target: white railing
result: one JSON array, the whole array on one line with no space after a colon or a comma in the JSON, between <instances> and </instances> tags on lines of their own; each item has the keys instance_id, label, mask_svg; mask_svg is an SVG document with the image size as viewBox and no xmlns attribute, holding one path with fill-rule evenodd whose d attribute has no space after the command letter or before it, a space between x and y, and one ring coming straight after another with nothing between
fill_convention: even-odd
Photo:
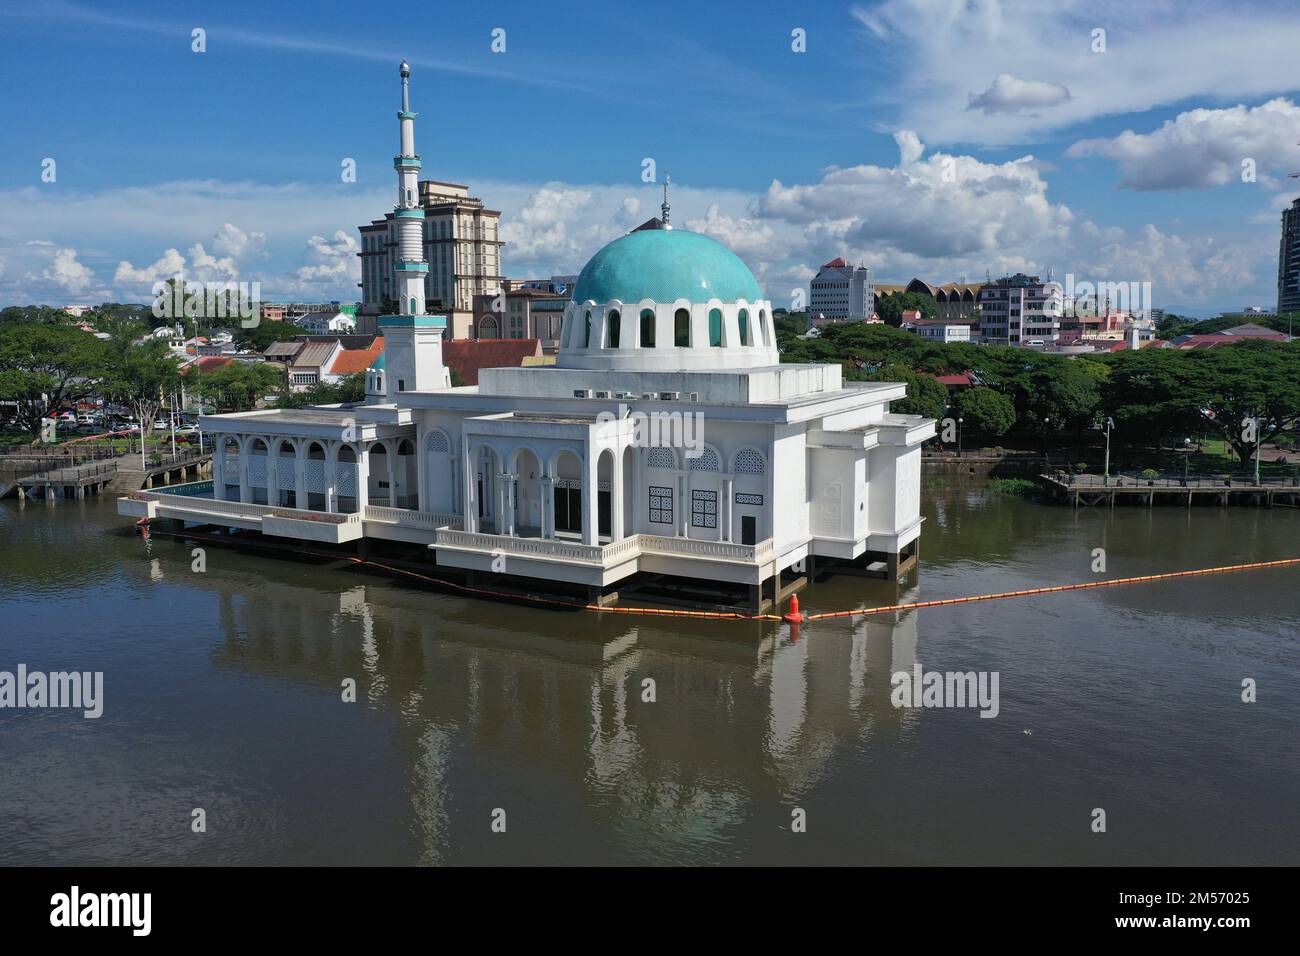
<instances>
[{"instance_id":1,"label":"white railing","mask_svg":"<svg viewBox=\"0 0 1300 956\"><path fill-rule=\"evenodd\" d=\"M549 558L595 564L604 564L604 547L597 545L586 545L539 538L522 538L444 529L438 529L434 547L458 548L531 557Z\"/></svg>"},{"instance_id":2,"label":"white railing","mask_svg":"<svg viewBox=\"0 0 1300 956\"><path fill-rule=\"evenodd\" d=\"M770 539L755 545L746 545L734 543L649 535L639 535L641 551L646 552L754 563L770 560L772 556L772 543Z\"/></svg>"},{"instance_id":3,"label":"white railing","mask_svg":"<svg viewBox=\"0 0 1300 956\"><path fill-rule=\"evenodd\" d=\"M176 495L153 492L146 492L154 497L160 506L209 514L217 514L248 517L260 517L272 509L267 505L203 498L194 496Z\"/></svg>"},{"instance_id":4,"label":"white railing","mask_svg":"<svg viewBox=\"0 0 1300 956\"><path fill-rule=\"evenodd\" d=\"M392 507L368 505L365 511L365 520L386 523L394 523L400 526L432 530L447 528L459 529L461 525L461 517L457 514L430 512Z\"/></svg>"},{"instance_id":5,"label":"white railing","mask_svg":"<svg viewBox=\"0 0 1300 956\"><path fill-rule=\"evenodd\" d=\"M752 564L771 560L773 552L770 539L754 546L637 534L605 545L589 545L552 539L515 537L485 533L474 533L439 527L434 547L463 548L487 552L574 561L605 566L647 553L674 555Z\"/></svg>"},{"instance_id":6,"label":"white railing","mask_svg":"<svg viewBox=\"0 0 1300 956\"><path fill-rule=\"evenodd\" d=\"M330 515L326 523L347 524L361 522L362 516L358 513L344 514L276 506L267 504L250 503L204 498L191 495L178 495L147 491L141 495L150 496L145 500L156 500L159 506L198 513L260 518L273 513L284 518L298 520L319 521L322 515Z\"/></svg>"}]
</instances>

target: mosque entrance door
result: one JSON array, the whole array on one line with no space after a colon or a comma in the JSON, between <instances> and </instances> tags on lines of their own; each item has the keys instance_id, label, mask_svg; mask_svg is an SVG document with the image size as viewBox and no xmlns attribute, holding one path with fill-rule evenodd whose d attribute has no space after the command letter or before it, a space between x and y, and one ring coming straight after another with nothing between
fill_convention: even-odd
<instances>
[{"instance_id":1,"label":"mosque entrance door","mask_svg":"<svg viewBox=\"0 0 1300 956\"><path fill-rule=\"evenodd\" d=\"M580 482L575 480L556 480L554 490L554 515L556 531L580 534L582 530L582 491Z\"/></svg>"},{"instance_id":2,"label":"mosque entrance door","mask_svg":"<svg viewBox=\"0 0 1300 956\"><path fill-rule=\"evenodd\" d=\"M611 536L611 493L607 490L599 490L598 495L598 531L599 535Z\"/></svg>"}]
</instances>

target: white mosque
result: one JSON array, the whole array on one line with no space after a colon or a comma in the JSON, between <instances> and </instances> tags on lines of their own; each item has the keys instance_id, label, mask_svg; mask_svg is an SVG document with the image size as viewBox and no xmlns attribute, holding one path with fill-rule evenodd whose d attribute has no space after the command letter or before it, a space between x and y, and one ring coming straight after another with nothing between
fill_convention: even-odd
<instances>
[{"instance_id":1,"label":"white mosque","mask_svg":"<svg viewBox=\"0 0 1300 956\"><path fill-rule=\"evenodd\" d=\"M203 416L201 426L215 448L211 499L181 487L119 499L119 513L261 531L267 535L335 543L379 539L424 545L436 566L585 586L594 598L639 573L747 587L754 608L782 571L811 558L883 563L890 573L917 553L921 444L934 435L934 420L889 412L889 403L905 396L904 384L843 382L840 366L780 364L770 304L744 262L711 237L672 227L666 192L661 216L603 247L583 268L566 309L556 365L482 370L477 386L452 388L440 349L447 319L425 312L423 232L407 63L403 63L397 215L400 227L395 276L403 313L379 319L387 350L368 374L365 404Z\"/></svg>"}]
</instances>

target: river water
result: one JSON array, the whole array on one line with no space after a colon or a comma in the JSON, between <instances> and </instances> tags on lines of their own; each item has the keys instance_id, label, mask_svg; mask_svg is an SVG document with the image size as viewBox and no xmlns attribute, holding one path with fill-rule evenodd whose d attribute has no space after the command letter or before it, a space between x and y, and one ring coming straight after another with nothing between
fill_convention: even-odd
<instances>
[{"instance_id":1,"label":"river water","mask_svg":"<svg viewBox=\"0 0 1300 956\"><path fill-rule=\"evenodd\" d=\"M787 625L666 620L542 610L440 594L364 573L208 547L206 572L194 572L189 547L161 537L142 542L107 499L0 504L0 669L103 671L104 715L94 720L70 710L0 709L0 864L504 864L517 863L978 864L1300 864L1300 664L1300 568L1256 571L806 624L796 636ZM1300 512L1292 510L1133 508L1075 510L1003 496L980 485L928 480L919 582L903 599L931 599L1096 579L1094 549L1103 548L1109 577L1300 556ZM998 672L998 716L988 719L972 708L895 708L891 673L923 670ZM800 595L805 611L891 604L893 584L838 576L814 584ZM1255 681L1257 701L1242 702L1242 680ZM356 680L357 702L342 700L346 679ZM1097 809L1105 810L1105 833L1092 832ZM202 809L206 832L193 832L194 810Z\"/></svg>"}]
</instances>

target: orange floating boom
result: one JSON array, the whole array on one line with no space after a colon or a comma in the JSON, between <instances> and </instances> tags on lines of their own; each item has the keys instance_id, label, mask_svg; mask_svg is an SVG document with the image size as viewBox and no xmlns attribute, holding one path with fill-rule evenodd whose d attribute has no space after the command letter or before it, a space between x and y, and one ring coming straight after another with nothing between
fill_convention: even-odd
<instances>
[{"instance_id":1,"label":"orange floating boom","mask_svg":"<svg viewBox=\"0 0 1300 956\"><path fill-rule=\"evenodd\" d=\"M790 621L795 614L804 622L840 618L845 618L1079 590L1083 590L1214 574L1266 569L1300 565L1300 558L1294 558L1139 576L960 597L812 614L800 613L797 596L792 596L791 609L786 615L772 614L749 615L736 612L718 612L632 607L610 607L501 591L466 585L357 557L311 551L304 548L292 552L336 561L342 560L421 580L465 593L608 614L631 614L711 620L766 621ZM141 519L136 523L144 535L151 533L177 538L207 538L204 534L151 530L149 519Z\"/></svg>"}]
</instances>

